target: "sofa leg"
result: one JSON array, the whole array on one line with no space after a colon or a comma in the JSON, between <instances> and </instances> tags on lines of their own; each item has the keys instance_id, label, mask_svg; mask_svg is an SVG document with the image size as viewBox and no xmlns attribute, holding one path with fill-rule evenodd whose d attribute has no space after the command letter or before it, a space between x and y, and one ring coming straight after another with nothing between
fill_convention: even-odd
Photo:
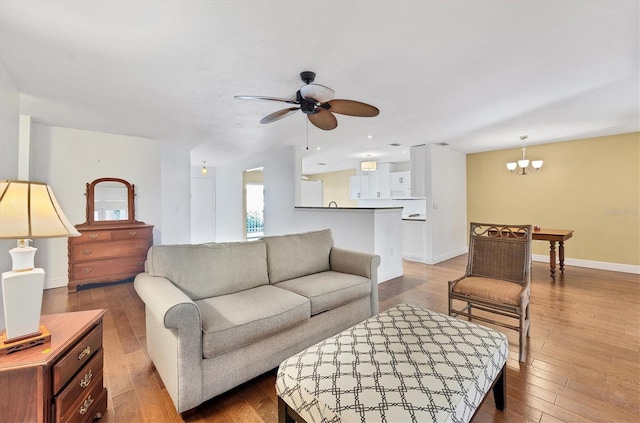
<instances>
[{"instance_id":1,"label":"sofa leg","mask_svg":"<svg viewBox=\"0 0 640 423\"><path fill-rule=\"evenodd\" d=\"M181 418L185 421L189 419L195 415L197 411L197 408L193 408L191 409L180 413Z\"/></svg>"}]
</instances>

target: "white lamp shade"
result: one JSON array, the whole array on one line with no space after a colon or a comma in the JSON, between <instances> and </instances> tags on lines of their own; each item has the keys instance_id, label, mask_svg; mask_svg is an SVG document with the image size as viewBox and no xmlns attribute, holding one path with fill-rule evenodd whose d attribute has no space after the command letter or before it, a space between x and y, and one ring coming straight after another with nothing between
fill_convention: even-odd
<instances>
[{"instance_id":1,"label":"white lamp shade","mask_svg":"<svg viewBox=\"0 0 640 423\"><path fill-rule=\"evenodd\" d=\"M541 168L543 164L543 160L533 160L532 162L532 166L536 169L537 169Z\"/></svg>"},{"instance_id":2,"label":"white lamp shade","mask_svg":"<svg viewBox=\"0 0 640 423\"><path fill-rule=\"evenodd\" d=\"M362 161L361 164L361 171L373 171L377 170L377 162L375 161Z\"/></svg>"},{"instance_id":3,"label":"white lamp shade","mask_svg":"<svg viewBox=\"0 0 640 423\"><path fill-rule=\"evenodd\" d=\"M510 162L506 164L507 169L510 171L512 171L516 169L517 165L517 163L515 162Z\"/></svg>"},{"instance_id":4,"label":"white lamp shade","mask_svg":"<svg viewBox=\"0 0 640 423\"><path fill-rule=\"evenodd\" d=\"M62 211L50 187L44 183L25 181L15 181L5 180L0 182L0 239L50 238L59 237L80 236L80 234L68 220Z\"/></svg>"},{"instance_id":5,"label":"white lamp shade","mask_svg":"<svg viewBox=\"0 0 640 423\"><path fill-rule=\"evenodd\" d=\"M518 160L518 165L519 167L524 169L525 168L529 165L529 160L527 159L521 159L523 160Z\"/></svg>"}]
</instances>

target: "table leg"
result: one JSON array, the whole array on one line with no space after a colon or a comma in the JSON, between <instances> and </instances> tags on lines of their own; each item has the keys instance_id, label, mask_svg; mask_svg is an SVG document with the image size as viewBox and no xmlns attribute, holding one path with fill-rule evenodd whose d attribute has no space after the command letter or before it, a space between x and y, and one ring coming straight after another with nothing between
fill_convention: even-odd
<instances>
[{"instance_id":1,"label":"table leg","mask_svg":"<svg viewBox=\"0 0 640 423\"><path fill-rule=\"evenodd\" d=\"M550 241L550 276L555 282L556 266L556 250L555 241Z\"/></svg>"},{"instance_id":2,"label":"table leg","mask_svg":"<svg viewBox=\"0 0 640 423\"><path fill-rule=\"evenodd\" d=\"M561 241L559 243L559 262L560 266L559 267L562 274L564 271L564 243L565 242Z\"/></svg>"}]
</instances>

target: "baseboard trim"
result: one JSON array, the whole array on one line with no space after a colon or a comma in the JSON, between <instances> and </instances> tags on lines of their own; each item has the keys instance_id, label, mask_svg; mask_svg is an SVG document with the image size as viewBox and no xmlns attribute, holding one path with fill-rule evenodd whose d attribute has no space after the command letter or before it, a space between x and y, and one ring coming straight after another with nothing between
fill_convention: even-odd
<instances>
[{"instance_id":1,"label":"baseboard trim","mask_svg":"<svg viewBox=\"0 0 640 423\"><path fill-rule=\"evenodd\" d=\"M397 269L389 269L382 273L378 273L378 283L386 282L387 281L404 275L402 267L401 267Z\"/></svg>"},{"instance_id":2,"label":"baseboard trim","mask_svg":"<svg viewBox=\"0 0 640 423\"><path fill-rule=\"evenodd\" d=\"M64 277L66 278L55 278L45 279L44 285L44 289L50 289L62 287L66 287L68 284L68 278Z\"/></svg>"},{"instance_id":3,"label":"baseboard trim","mask_svg":"<svg viewBox=\"0 0 640 423\"><path fill-rule=\"evenodd\" d=\"M413 254L403 253L403 259L410 261L414 261L432 265L436 264L467 253L468 251L468 247L465 247L458 250L451 251L434 257L424 256Z\"/></svg>"},{"instance_id":4,"label":"baseboard trim","mask_svg":"<svg viewBox=\"0 0 640 423\"><path fill-rule=\"evenodd\" d=\"M640 266L607 262L596 261L579 259L565 258L564 265L571 266L589 268L610 271L635 274L640 274ZM549 255L532 254L532 261L548 263L550 262Z\"/></svg>"}]
</instances>

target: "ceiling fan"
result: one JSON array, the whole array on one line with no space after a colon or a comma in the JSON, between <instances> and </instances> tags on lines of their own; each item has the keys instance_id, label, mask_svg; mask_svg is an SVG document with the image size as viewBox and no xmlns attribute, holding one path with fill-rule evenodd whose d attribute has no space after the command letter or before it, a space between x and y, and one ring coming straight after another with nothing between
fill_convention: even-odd
<instances>
[{"instance_id":1,"label":"ceiling fan","mask_svg":"<svg viewBox=\"0 0 640 423\"><path fill-rule=\"evenodd\" d=\"M352 100L334 99L334 90L328 87L314 83L316 73L309 71L300 72L300 77L305 84L295 94L288 98L284 98L261 96L250 96L242 95L234 97L238 99L259 100L277 101L292 104L297 106L283 109L268 115L259 122L265 124L279 120L299 110L306 114L310 122L317 127L324 130L334 130L337 126L337 120L334 113L360 117L373 117L379 115L379 109L368 104Z\"/></svg>"}]
</instances>

